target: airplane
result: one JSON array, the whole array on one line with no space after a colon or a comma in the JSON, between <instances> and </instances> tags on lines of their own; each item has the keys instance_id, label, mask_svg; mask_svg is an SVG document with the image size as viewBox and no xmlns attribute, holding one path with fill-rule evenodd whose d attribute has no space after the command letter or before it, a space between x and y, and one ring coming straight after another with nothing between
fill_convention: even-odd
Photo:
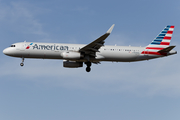
<instances>
[{"instance_id":1,"label":"airplane","mask_svg":"<svg viewBox=\"0 0 180 120\"><path fill-rule=\"evenodd\" d=\"M105 41L105 39L109 36L112 31L114 27L114 23L106 33L101 36L92 42L86 45L82 44L72 44L50 43L28 42L26 42L26 41L18 43L13 44L9 47L3 50L3 54L13 57L17 57L23 59L19 66L24 66L24 59L26 58L47 59L63 59L63 67L72 68L74 68L83 67L83 63L86 64L86 71L89 72L91 71L91 67L92 63L97 64L101 64L99 63L103 61L118 62L131 62L147 60L163 57L169 56L170 55L177 54L177 51L173 50L172 49L176 46L170 46L170 43L174 28L174 26L169 25L164 28L152 42L148 45L144 47L121 46L116 46L104 45Z\"/></svg>"}]
</instances>

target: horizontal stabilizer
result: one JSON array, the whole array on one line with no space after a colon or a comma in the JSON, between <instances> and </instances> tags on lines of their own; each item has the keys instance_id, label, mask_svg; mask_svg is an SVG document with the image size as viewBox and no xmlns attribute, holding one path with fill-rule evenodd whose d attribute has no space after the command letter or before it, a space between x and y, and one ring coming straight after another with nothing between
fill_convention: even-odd
<instances>
[{"instance_id":1,"label":"horizontal stabilizer","mask_svg":"<svg viewBox=\"0 0 180 120\"><path fill-rule=\"evenodd\" d=\"M177 46L170 46L168 47L167 47L163 49L158 51L160 53L166 53L170 51L175 47Z\"/></svg>"}]
</instances>

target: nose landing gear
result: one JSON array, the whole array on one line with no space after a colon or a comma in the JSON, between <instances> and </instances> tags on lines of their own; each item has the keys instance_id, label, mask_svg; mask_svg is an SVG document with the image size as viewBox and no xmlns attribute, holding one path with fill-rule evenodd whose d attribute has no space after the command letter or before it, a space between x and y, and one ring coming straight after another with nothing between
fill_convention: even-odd
<instances>
[{"instance_id":1,"label":"nose landing gear","mask_svg":"<svg viewBox=\"0 0 180 120\"><path fill-rule=\"evenodd\" d=\"M22 58L22 63L20 63L21 68L23 65L24 67L24 58Z\"/></svg>"}]
</instances>

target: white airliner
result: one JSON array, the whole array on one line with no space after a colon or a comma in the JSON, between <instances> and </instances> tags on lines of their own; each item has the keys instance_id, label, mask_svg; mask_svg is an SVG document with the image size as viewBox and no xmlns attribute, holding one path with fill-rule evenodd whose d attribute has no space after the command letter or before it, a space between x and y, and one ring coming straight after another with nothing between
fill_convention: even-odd
<instances>
[{"instance_id":1,"label":"white airliner","mask_svg":"<svg viewBox=\"0 0 180 120\"><path fill-rule=\"evenodd\" d=\"M48 43L26 42L22 42L13 44L9 47L3 50L4 54L9 56L22 58L22 63L19 64L22 66L24 65L24 58L28 58L49 59L63 59L63 65L64 67L73 68L83 67L83 63L87 64L86 71L89 72L91 71L91 63L99 64L102 61L127 62L130 62L146 60L172 55L177 53L177 51L171 50L176 46L170 46L169 47L174 28L174 26L169 26L165 27L162 31L148 46L144 47L121 46L109 46L104 45L105 41L105 39L109 36L112 31L114 27L114 23L107 32L103 35L89 44L85 45L81 44L70 44L52 43Z\"/></svg>"}]
</instances>

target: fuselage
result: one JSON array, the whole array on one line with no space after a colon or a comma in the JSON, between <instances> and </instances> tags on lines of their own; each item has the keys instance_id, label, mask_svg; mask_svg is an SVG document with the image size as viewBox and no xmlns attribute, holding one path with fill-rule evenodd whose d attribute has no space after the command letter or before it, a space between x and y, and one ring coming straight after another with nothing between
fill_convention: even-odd
<instances>
[{"instance_id":1,"label":"fuselage","mask_svg":"<svg viewBox=\"0 0 180 120\"><path fill-rule=\"evenodd\" d=\"M72 52L73 54L77 52L77 54L79 50L85 46L86 45L80 44L71 44L51 43L46 43L28 42L23 42L19 43L16 43L7 48L3 51L3 53L9 56L15 57L26 58L48 59L62 59L81 62L85 62L88 60L84 58L73 57L67 58L63 55L68 52ZM142 54L144 53L141 52L145 51L146 47L141 47L123 46L102 46L96 54L96 56L91 58L90 59L91 62L109 61L124 62L129 62L145 60L151 59L159 57L163 57L165 55ZM177 52L173 50L171 50L171 51L168 55L174 54Z\"/></svg>"}]
</instances>

